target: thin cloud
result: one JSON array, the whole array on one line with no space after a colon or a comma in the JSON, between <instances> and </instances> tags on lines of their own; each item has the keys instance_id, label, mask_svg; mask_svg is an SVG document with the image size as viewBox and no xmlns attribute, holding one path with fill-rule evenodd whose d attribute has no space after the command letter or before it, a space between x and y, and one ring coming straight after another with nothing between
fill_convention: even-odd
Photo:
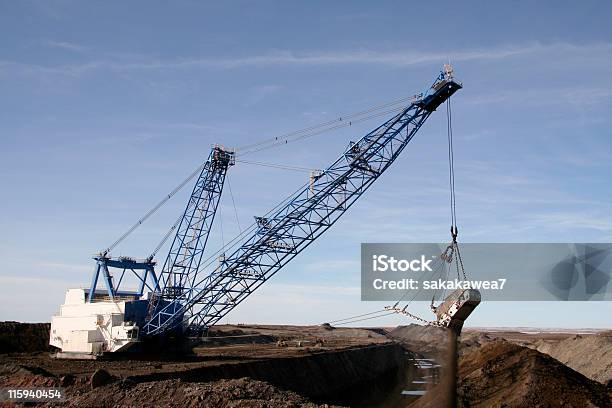
<instances>
[{"instance_id":1,"label":"thin cloud","mask_svg":"<svg viewBox=\"0 0 612 408\"><path fill-rule=\"evenodd\" d=\"M440 52L434 53L414 51L391 52L364 51L299 53L284 51L266 55L232 58L201 58L137 64L132 65L133 68L163 68L177 68L195 66L205 66L223 68L232 68L266 66L283 65L331 65L364 64L398 66L405 66L444 61L450 58L453 61L486 60L494 60L536 53L554 52L565 53L591 51L603 52L612 50L612 44L599 44L587 46L576 46L572 44L561 43L546 45L536 43L524 46L509 46L472 50Z\"/></svg>"},{"instance_id":2,"label":"thin cloud","mask_svg":"<svg viewBox=\"0 0 612 408\"><path fill-rule=\"evenodd\" d=\"M469 50L433 52L410 51L392 52L385 52L366 50L331 52L323 52L319 51L307 52L279 51L267 54L242 57L213 57L170 59L153 59L140 57L132 60L102 59L76 64L53 66L47 66L9 61L0 61L0 67L13 67L56 74L77 75L96 70L131 71L140 70L156 70L202 68L231 69L282 66L323 66L346 65L374 65L394 67L401 67L431 63L438 63L449 59L453 62L462 61L495 60L532 55L561 55L567 58L570 54L593 55L605 58L612 53L612 44L600 43L580 46L568 43L556 43L550 44L532 43L520 46L506 46ZM83 48L79 45L63 42L50 42L55 46L74 50Z\"/></svg>"},{"instance_id":3,"label":"thin cloud","mask_svg":"<svg viewBox=\"0 0 612 408\"><path fill-rule=\"evenodd\" d=\"M590 229L605 232L612 232L612 218L603 213L585 213L582 211L568 212L562 212L548 213L537 215L530 217L531 223L542 227L557 228L565 230L569 228L578 229Z\"/></svg>"},{"instance_id":4,"label":"thin cloud","mask_svg":"<svg viewBox=\"0 0 612 408\"><path fill-rule=\"evenodd\" d=\"M600 104L612 99L612 88L603 83L598 86L584 87L570 86L548 90L544 93L539 89L523 90L525 89L512 89L492 94L474 95L463 98L463 102L474 105L483 105L502 104L519 103L525 106L533 105L540 106L544 103L553 104L561 104L565 105L570 104L583 107L589 105L595 105Z\"/></svg>"},{"instance_id":5,"label":"thin cloud","mask_svg":"<svg viewBox=\"0 0 612 408\"><path fill-rule=\"evenodd\" d=\"M45 40L42 43L45 47L56 48L76 52L84 52L90 49L87 47L77 44L65 41Z\"/></svg>"}]
</instances>

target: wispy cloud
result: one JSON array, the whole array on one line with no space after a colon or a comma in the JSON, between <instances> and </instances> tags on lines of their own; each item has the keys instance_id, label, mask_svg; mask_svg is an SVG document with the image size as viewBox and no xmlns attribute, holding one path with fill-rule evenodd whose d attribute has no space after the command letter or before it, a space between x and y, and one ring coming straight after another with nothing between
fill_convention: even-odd
<instances>
[{"instance_id":1,"label":"wispy cloud","mask_svg":"<svg viewBox=\"0 0 612 408\"><path fill-rule=\"evenodd\" d=\"M545 226L551 228L557 228L565 230L570 228L585 229L591 229L603 232L612 232L612 217L604 214L594 213L593 211L587 212L558 212L529 216L532 225L536 225Z\"/></svg>"},{"instance_id":2,"label":"wispy cloud","mask_svg":"<svg viewBox=\"0 0 612 408\"><path fill-rule=\"evenodd\" d=\"M65 41L43 40L41 44L47 47L61 49L76 52L84 52L89 50L90 48L85 46Z\"/></svg>"},{"instance_id":3,"label":"wispy cloud","mask_svg":"<svg viewBox=\"0 0 612 408\"><path fill-rule=\"evenodd\" d=\"M27 64L11 61L0 61L0 68L13 66L50 73L76 75L95 70L114 70L119 71L206 68L230 69L277 66L321 66L344 65L380 65L394 67L402 67L450 60L455 62L460 61L495 60L538 54L545 55L557 55L586 54L608 59L612 52L612 44L604 43L597 43L586 45L578 45L567 43L544 44L540 43L531 43L522 45L506 45L488 48L431 52L413 50L395 51L390 52L367 50L295 52L281 50L260 55L240 56L199 57L164 59L142 57L123 59L111 58L87 61L82 63L53 66ZM48 45L71 50L84 50L82 46L66 42L49 41Z\"/></svg>"},{"instance_id":4,"label":"wispy cloud","mask_svg":"<svg viewBox=\"0 0 612 408\"><path fill-rule=\"evenodd\" d=\"M487 94L468 96L464 98L464 102L474 105L508 104L513 103L520 103L525 106L540 106L544 103L553 104L573 105L583 107L587 105L595 105L606 101L612 99L612 89L605 83L601 83L598 87L592 86L588 87L580 86L566 86L548 90L545 94L538 87L530 90L520 89L510 89L492 94Z\"/></svg>"}]
</instances>

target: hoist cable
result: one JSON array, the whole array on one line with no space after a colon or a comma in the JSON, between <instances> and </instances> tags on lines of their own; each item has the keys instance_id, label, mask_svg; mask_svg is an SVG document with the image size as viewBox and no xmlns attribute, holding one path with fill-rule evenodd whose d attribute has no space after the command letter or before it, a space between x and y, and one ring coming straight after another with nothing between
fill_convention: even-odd
<instances>
[{"instance_id":1,"label":"hoist cable","mask_svg":"<svg viewBox=\"0 0 612 408\"><path fill-rule=\"evenodd\" d=\"M199 174L200 174L206 165L207 162L205 162L199 166L185 179L178 185L157 204L151 209L130 228L106 249L102 252L105 256L107 254L125 239L145 221L164 205L168 201L178 192L190 181Z\"/></svg>"},{"instance_id":2,"label":"hoist cable","mask_svg":"<svg viewBox=\"0 0 612 408\"><path fill-rule=\"evenodd\" d=\"M219 211L219 216L220 230L222 245L222 247L225 247L224 233L223 224L223 220L222 211Z\"/></svg>"},{"instance_id":3,"label":"hoist cable","mask_svg":"<svg viewBox=\"0 0 612 408\"><path fill-rule=\"evenodd\" d=\"M461 279L460 273L460 267L465 281L467 279L461 256L457 239L458 232L456 210L455 180L454 159L453 134L452 119L451 97L449 97L446 102L447 108L447 132L448 142L449 164L449 183L451 199L451 224L452 248L454 249L453 258L449 260L450 262L454 261L455 263L457 275L457 279ZM452 358L456 368L456 356L453 356ZM437 309L433 308L433 298L432 300L432 310L436 313ZM437 320L439 323L439 315Z\"/></svg>"},{"instance_id":4,"label":"hoist cable","mask_svg":"<svg viewBox=\"0 0 612 408\"><path fill-rule=\"evenodd\" d=\"M382 309L377 311L376 311L358 315L345 318L327 322L328 323L330 324L344 321L348 320L352 320L358 318L375 314L381 313L386 311L386 309Z\"/></svg>"},{"instance_id":5,"label":"hoist cable","mask_svg":"<svg viewBox=\"0 0 612 408\"><path fill-rule=\"evenodd\" d=\"M157 253L163 246L171 236L173 231L176 229L183 218L184 214L181 214L164 236L162 240L158 244L153 251L149 257L149 259L153 259ZM229 182L229 178L226 178L232 200L238 226L240 232L242 232L239 221L237 212L230 183Z\"/></svg>"},{"instance_id":6,"label":"hoist cable","mask_svg":"<svg viewBox=\"0 0 612 408\"><path fill-rule=\"evenodd\" d=\"M226 179L232 202L237 225L240 233L242 233L242 230L239 219L237 209L235 202L234 197L229 179L230 178L226 178Z\"/></svg>"},{"instance_id":7,"label":"hoist cable","mask_svg":"<svg viewBox=\"0 0 612 408\"><path fill-rule=\"evenodd\" d=\"M457 228L456 202L455 183L454 154L452 118L452 111L451 98L446 100L447 114L447 131L448 147L449 169L449 180L451 212L451 225L452 245L455 253L453 258L456 264L457 279L461 279L461 274L465 280L467 278L457 241L458 226Z\"/></svg>"},{"instance_id":8,"label":"hoist cable","mask_svg":"<svg viewBox=\"0 0 612 408\"><path fill-rule=\"evenodd\" d=\"M454 161L453 133L452 126L452 119L451 98L446 100L447 126L448 153L449 171L449 182L450 196L451 218L451 227L455 230L457 226L456 211L455 182Z\"/></svg>"},{"instance_id":9,"label":"hoist cable","mask_svg":"<svg viewBox=\"0 0 612 408\"><path fill-rule=\"evenodd\" d=\"M365 318L354 320L344 322L340 323L337 323L336 326L349 324L367 320L369 320L384 317L386 316L395 314L396 313L392 311L385 314L378 316L367 317Z\"/></svg>"},{"instance_id":10,"label":"hoist cable","mask_svg":"<svg viewBox=\"0 0 612 408\"><path fill-rule=\"evenodd\" d=\"M367 316L380 314L385 312L389 312L390 309L385 308L377 311L367 313L327 322L330 324L340 325L357 322L358 321L371 319L397 313L396 310L379 316L374 316L367 319L358 319L358 318ZM409 315L414 319L429 323L431 322L410 313L405 310L414 300L421 290L421 288L415 292L411 298L402 309L402 313ZM439 270L443 270L445 266L445 262L441 261L438 258L436 261L437 265L432 268L431 275L435 276ZM396 308L410 292L409 291L405 291L404 295L396 302L393 308ZM430 273L426 271L419 277L423 279Z\"/></svg>"},{"instance_id":11,"label":"hoist cable","mask_svg":"<svg viewBox=\"0 0 612 408\"><path fill-rule=\"evenodd\" d=\"M213 253L201 263L205 265L199 268L198 272L200 270L209 268L217 258L217 256L233 248L237 245L239 240L244 237L252 231L255 231L257 227L257 222L253 222L244 230L233 238L226 244ZM301 193L303 189L307 187L309 183L305 183L270 210L266 213L265 213L263 217L267 217L275 211L287 204L289 202L296 196Z\"/></svg>"},{"instance_id":12,"label":"hoist cable","mask_svg":"<svg viewBox=\"0 0 612 408\"><path fill-rule=\"evenodd\" d=\"M251 149L266 144L275 143L281 140L287 139L304 133L308 133L323 127L327 127L342 121L346 122L348 120L352 119L395 105L413 100L418 96L413 95L412 96L400 98L383 104L377 105L362 111L346 115L342 115L335 119L327 121L301 129L293 131L274 137L262 140L262 141L238 147L236 150L238 151Z\"/></svg>"},{"instance_id":13,"label":"hoist cable","mask_svg":"<svg viewBox=\"0 0 612 408\"><path fill-rule=\"evenodd\" d=\"M346 122L329 127L307 133L285 138L278 138L271 142L268 142L261 146L250 149L243 152L240 151L236 153L238 157L244 157L245 155L276 147L297 141L301 140L344 127L351 126L355 123L359 123L367 120L392 113L401 111L405 109L405 106L401 106L357 119Z\"/></svg>"},{"instance_id":14,"label":"hoist cable","mask_svg":"<svg viewBox=\"0 0 612 408\"><path fill-rule=\"evenodd\" d=\"M311 137L319 134L339 128L352 125L353 121L347 121L347 119L359 118L356 122L360 122L398 110L404 109L404 107L398 107L361 118L358 117L392 106L409 101L413 100L419 96L417 94L412 96L402 98L355 113L344 116L337 119L325 122L279 136L241 147L236 150L253 149L240 153L243 155L267 149L275 146L280 143L284 144L305 138ZM161 207L199 173L205 166L206 162L201 165L158 203L151 209L121 236L101 253L105 255L110 252L140 226L145 221L158 211ZM343 122L342 124L323 129L313 133L308 133L320 128L333 125L338 122ZM295 140L288 140L293 136ZM160 249L156 248L155 253Z\"/></svg>"},{"instance_id":15,"label":"hoist cable","mask_svg":"<svg viewBox=\"0 0 612 408\"><path fill-rule=\"evenodd\" d=\"M183 218L183 214L181 214L162 239L156 247L149 257L151 261L155 256L159 250L160 250L170 237L173 231L176 229Z\"/></svg>"},{"instance_id":16,"label":"hoist cable","mask_svg":"<svg viewBox=\"0 0 612 408\"><path fill-rule=\"evenodd\" d=\"M463 276L463 279L467 279L462 259L457 241L458 228L457 227L456 204L455 181L454 156L451 98L448 98L446 102L447 128L448 153L449 173L450 206L451 214L451 231L452 241L443 255L447 253L450 249L448 262L442 262L442 273L440 273L440 279L443 275L445 280L446 279L454 261L458 279L461 279L460 270ZM421 318L406 311L407 308L417 296L419 292L418 290L401 310L397 307L407 295L408 291L397 301L393 307L397 313L401 313L420 321L427 322L426 320ZM434 291L430 306L433 308L435 298L439 294L440 288ZM439 268L434 268L432 275L437 273ZM441 291L443 295L445 290Z\"/></svg>"},{"instance_id":17,"label":"hoist cable","mask_svg":"<svg viewBox=\"0 0 612 408\"><path fill-rule=\"evenodd\" d=\"M237 159L236 162L260 166L293 171L300 172L310 172L315 169L310 168L295 166L280 164L263 162L251 161Z\"/></svg>"}]
</instances>

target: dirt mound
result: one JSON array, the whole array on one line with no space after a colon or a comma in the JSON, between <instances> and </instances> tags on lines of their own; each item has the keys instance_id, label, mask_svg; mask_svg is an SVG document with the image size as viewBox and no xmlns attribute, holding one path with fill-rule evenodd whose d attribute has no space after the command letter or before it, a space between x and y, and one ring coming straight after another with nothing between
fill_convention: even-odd
<instances>
[{"instance_id":1,"label":"dirt mound","mask_svg":"<svg viewBox=\"0 0 612 408\"><path fill-rule=\"evenodd\" d=\"M407 326L399 326L389 332L387 336L399 342L411 351L424 355L436 355L447 347L448 336L444 328L433 326L424 326L416 324L411 324Z\"/></svg>"},{"instance_id":2,"label":"dirt mound","mask_svg":"<svg viewBox=\"0 0 612 408\"><path fill-rule=\"evenodd\" d=\"M390 336L397 339L416 341L428 342L446 338L446 335L444 329L434 326L426 326L415 324L411 324L407 326L399 326L389 332Z\"/></svg>"},{"instance_id":3,"label":"dirt mound","mask_svg":"<svg viewBox=\"0 0 612 408\"><path fill-rule=\"evenodd\" d=\"M229 329L225 330L218 328L214 327L209 330L207 334L208 337L222 336L239 336L252 334L256 334L256 332L254 331L246 331L238 329Z\"/></svg>"},{"instance_id":4,"label":"dirt mound","mask_svg":"<svg viewBox=\"0 0 612 408\"><path fill-rule=\"evenodd\" d=\"M496 340L497 338L490 335L490 334L479 332L463 332L460 337L459 352L460 356L471 352L478 349L484 345L491 342Z\"/></svg>"},{"instance_id":5,"label":"dirt mound","mask_svg":"<svg viewBox=\"0 0 612 408\"><path fill-rule=\"evenodd\" d=\"M416 353L432 357L437 356L444 356L448 346L448 335L445 328L434 326L425 326L416 324L412 324L407 326L399 326L388 333L388 336L404 345L408 349ZM478 348L485 344L495 340L496 338L486 333L471 331L465 331L460 335L459 354L462 355Z\"/></svg>"},{"instance_id":6,"label":"dirt mound","mask_svg":"<svg viewBox=\"0 0 612 408\"><path fill-rule=\"evenodd\" d=\"M577 335L567 339L557 342L552 342L544 340L540 340L533 345L534 348L541 352L549 355L591 379L605 384L612 379L612 332L606 332L595 335Z\"/></svg>"},{"instance_id":7,"label":"dirt mound","mask_svg":"<svg viewBox=\"0 0 612 408\"><path fill-rule=\"evenodd\" d=\"M167 406L172 407L199 407L203 406L218 407L268 407L272 408L289 407L320 407L295 393L280 390L265 382L253 380L249 378L222 380L206 383L191 383L174 380L150 382L135 384L127 382L117 383L97 388L82 395L71 398L68 407L109 407L132 407L136 406L149 407Z\"/></svg>"},{"instance_id":8,"label":"dirt mound","mask_svg":"<svg viewBox=\"0 0 612 408\"><path fill-rule=\"evenodd\" d=\"M11 321L0 322L0 353L51 351L49 340L50 323L22 323Z\"/></svg>"},{"instance_id":9,"label":"dirt mound","mask_svg":"<svg viewBox=\"0 0 612 408\"><path fill-rule=\"evenodd\" d=\"M569 368L546 354L505 341L493 341L472 352L466 354L460 359L459 374L459 401L461 406L480 407L500 406L511 407L560 407L564 406L583 407L603 407L612 405L612 392L602 385Z\"/></svg>"}]
</instances>

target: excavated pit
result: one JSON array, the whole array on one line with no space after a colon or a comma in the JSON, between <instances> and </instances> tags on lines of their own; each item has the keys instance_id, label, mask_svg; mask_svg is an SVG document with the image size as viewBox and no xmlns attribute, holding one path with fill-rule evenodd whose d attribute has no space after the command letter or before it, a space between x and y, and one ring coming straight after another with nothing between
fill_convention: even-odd
<instances>
[{"instance_id":1,"label":"excavated pit","mask_svg":"<svg viewBox=\"0 0 612 408\"><path fill-rule=\"evenodd\" d=\"M397 343L387 338L383 330L344 328L332 328L328 326L220 326L198 342L190 354L181 356L174 354L116 355L109 359L91 360L60 360L51 358L49 352L11 353L0 355L0 381L6 385L24 386L29 384L64 385L71 401L113 401L112 406L124 404L122 400L112 400L115 388L139 390L144 389L168 389L171 384L182 384L176 387L210 387L223 389L241 384L248 388L259 389L262 381L280 392L290 392L314 403L359 406L386 406L415 401L419 396L402 395L403 385L411 382L413 376L418 376L414 356ZM110 384L91 389L90 378L97 369L110 373Z\"/></svg>"},{"instance_id":2,"label":"excavated pit","mask_svg":"<svg viewBox=\"0 0 612 408\"><path fill-rule=\"evenodd\" d=\"M438 407L444 398L446 333L439 328L414 325L385 329L336 328L329 326L276 326L246 325L217 327L205 338L197 341L190 354L178 355L164 351L151 354L115 355L109 360L59 360L51 358L45 341L49 326L0 323L3 338L16 338L0 351L0 387L64 387L68 398L64 406L174 406L178 407L217 406L313 407L330 405L396 407L404 406ZM611 403L612 389L609 385L609 362L591 355L607 357L612 349L608 332L590 334L552 333L527 334L517 331L466 330L461 336L459 346L459 380L457 390L458 406L563 406L607 406ZM537 350L548 347L551 354L563 352L558 358L567 359L578 371Z\"/></svg>"}]
</instances>

